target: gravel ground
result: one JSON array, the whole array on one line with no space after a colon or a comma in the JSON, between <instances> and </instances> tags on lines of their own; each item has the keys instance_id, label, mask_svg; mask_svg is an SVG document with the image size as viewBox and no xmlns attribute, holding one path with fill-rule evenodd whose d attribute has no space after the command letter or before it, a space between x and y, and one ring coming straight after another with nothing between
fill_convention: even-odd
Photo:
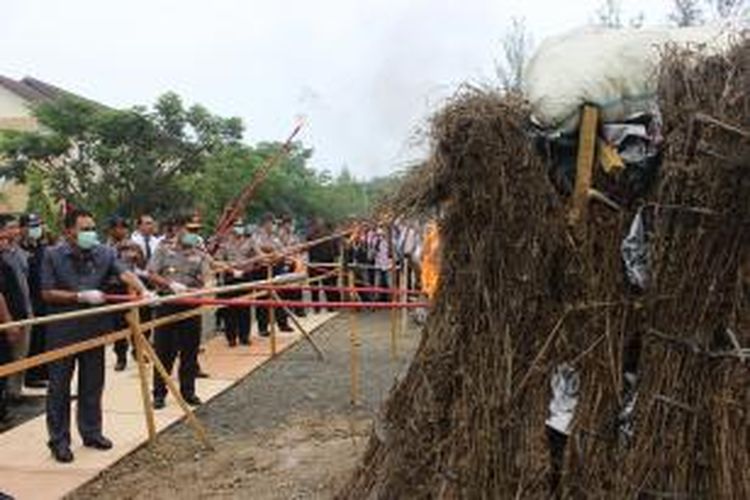
<instances>
[{"instance_id":1,"label":"gravel ground","mask_svg":"<svg viewBox=\"0 0 750 500\"><path fill-rule=\"evenodd\" d=\"M372 421L397 377L405 370L418 342L418 332L414 327L399 336L399 357L391 363L389 352L390 312L360 313L356 319L361 340L361 400L355 407L350 404L349 365L350 351L348 314L342 314L314 333L315 339L325 353L326 361L318 361L312 348L305 342L300 343L200 409L197 414L207 427L217 451L209 452L201 448L186 425L181 423L159 436L155 449L141 448L68 497L71 498L131 498L146 499L239 498L284 499L331 498L351 473L366 445Z\"/></svg>"}]
</instances>

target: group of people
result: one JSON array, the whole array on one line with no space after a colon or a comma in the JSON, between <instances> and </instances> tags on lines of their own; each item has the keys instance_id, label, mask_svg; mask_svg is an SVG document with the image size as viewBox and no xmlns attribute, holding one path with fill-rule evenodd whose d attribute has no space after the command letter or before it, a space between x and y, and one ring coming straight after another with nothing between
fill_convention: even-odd
<instances>
[{"instance_id":1,"label":"group of people","mask_svg":"<svg viewBox=\"0 0 750 500\"><path fill-rule=\"evenodd\" d=\"M391 288L399 284L392 282L392 271L407 264L406 284L409 289L418 289L421 285L421 275L424 225L418 221L395 220L392 224L364 222L357 224L349 239L347 262L354 269L358 282L368 287ZM362 300L386 302L391 299L388 293L361 293Z\"/></svg>"},{"instance_id":2,"label":"group of people","mask_svg":"<svg viewBox=\"0 0 750 500\"><path fill-rule=\"evenodd\" d=\"M0 322L4 323L58 313L73 312L131 298L149 299L201 289L213 284L238 284L295 272L320 273L316 265L335 263L341 252L339 239L325 239L334 229L320 220L313 221L303 238L298 235L292 218L265 214L256 226L236 221L230 233L217 239L215 251L210 253L199 218L193 214L174 217L160 224L147 213L136 218L133 231L129 219L115 215L106 222L106 241L100 241L101 230L90 212L74 209L65 215L63 236L55 242L39 217L33 214L3 221L0 230ZM85 351L0 381L0 418L8 419L8 408L22 396L22 386L47 388L46 415L51 455L63 464L75 459L71 450L70 419L71 379L78 364L77 425L85 447L106 450L113 444L103 433L101 404L105 373L105 351L103 347ZM17 329L0 330L0 365L129 327L124 313L105 315L91 315L75 319L34 326L31 330ZM195 391L195 379L202 374L198 360L203 321L199 313L156 328L151 342L159 360L170 374L179 356L179 388L183 399L190 405L202 404ZM250 343L250 307L232 307L222 310L221 319L229 347ZM157 307L140 309L142 321L188 311L198 306L167 302ZM115 370L122 371L127 367L129 345L125 339L114 344ZM167 392L163 379L155 373L153 384L153 404L156 409L164 408ZM270 309L255 308L259 336L269 336ZM280 332L291 331L286 308L275 308L273 315ZM284 290L278 293L285 300L301 300L301 291ZM326 240L309 250L302 243L305 238ZM338 293L326 292L328 301L338 300ZM302 316L307 311L296 307L290 313ZM246 290L232 293L235 298L250 293Z\"/></svg>"}]
</instances>

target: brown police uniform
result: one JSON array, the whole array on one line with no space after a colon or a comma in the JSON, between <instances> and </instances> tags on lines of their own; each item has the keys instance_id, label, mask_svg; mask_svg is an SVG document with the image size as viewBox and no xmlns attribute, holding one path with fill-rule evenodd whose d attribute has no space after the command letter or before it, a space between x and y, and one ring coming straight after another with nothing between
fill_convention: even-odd
<instances>
[{"instance_id":1,"label":"brown police uniform","mask_svg":"<svg viewBox=\"0 0 750 500\"><path fill-rule=\"evenodd\" d=\"M201 339L201 319L199 315L184 320L168 324L156 329L154 342L156 352L167 371L171 373L176 357L180 356L179 371L180 392L185 399L195 397L195 380L198 370L197 358ZM177 282L190 288L202 288L208 280L210 272L210 261L208 255L202 249L186 247L173 240L160 244L148 265L148 270L171 281ZM159 317L172 315L192 309L193 307L166 303L159 311ZM153 395L155 399L163 399L167 393L165 383L155 371Z\"/></svg>"},{"instance_id":2,"label":"brown police uniform","mask_svg":"<svg viewBox=\"0 0 750 500\"><path fill-rule=\"evenodd\" d=\"M250 307L231 307L223 310L223 315L225 322L225 335L230 346L236 345L237 339L241 343L247 345L250 341ZM219 248L216 255L217 259L231 265L238 265L251 258L255 255L255 248L253 242L250 238L233 236L225 241ZM250 281L251 273L245 271L240 277L227 272L224 277L224 284L229 285L239 284ZM240 291L238 292L231 292L221 295L225 298L235 298L247 295L249 291Z\"/></svg>"}]
</instances>

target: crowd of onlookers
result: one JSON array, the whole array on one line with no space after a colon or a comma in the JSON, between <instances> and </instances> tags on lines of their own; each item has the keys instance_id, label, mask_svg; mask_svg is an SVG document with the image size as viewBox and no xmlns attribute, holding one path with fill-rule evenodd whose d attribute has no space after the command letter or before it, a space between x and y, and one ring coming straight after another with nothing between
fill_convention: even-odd
<instances>
[{"instance_id":1,"label":"crowd of onlookers","mask_svg":"<svg viewBox=\"0 0 750 500\"><path fill-rule=\"evenodd\" d=\"M251 225L237 219L229 231L219 237L204 234L200 217L192 213L158 221L147 213L132 220L119 216L110 217L102 228L88 211L74 210L65 216L63 233L54 236L37 214L0 218L0 322L4 323L52 314L77 311L134 296L148 298L185 292L216 285L234 285L296 273L305 273L328 290L310 290L312 302L322 304L309 311L302 307L254 308L258 336L269 336L272 318L279 332L290 332L289 315L304 316L341 299L341 291L329 289L339 284L335 266L344 262L355 273L358 286L391 288L404 284L394 283L395 269L408 261L408 287L419 286L423 225L413 222L398 221L390 224L351 221L339 228L319 218L311 219L300 229L291 216L264 215ZM102 434L101 401L104 379L104 348L98 348L0 379L0 422L7 422L15 405L24 403L24 388L47 388L47 422L51 454L62 463L74 460L70 447L70 385L73 372L78 367L78 413L76 421L85 446L108 450L113 444ZM0 365L128 327L125 314L87 317L79 321L36 325L31 328L10 329L0 332ZM202 403L195 392L195 379L204 375L198 360L204 321L199 313L188 318L156 328L150 340L159 360L170 373L179 357L179 385L182 398L192 406ZM229 348L251 344L251 307L228 307L217 313L218 329L224 333ZM145 307L140 310L141 322L191 310L198 306L170 303L157 307ZM115 371L126 370L130 347L125 339L114 344ZM165 407L167 391L162 379L155 375L153 382L153 403L156 410ZM297 302L303 298L303 290L285 289L278 291L281 300ZM358 294L365 301L389 301L391 296L385 292ZM250 293L245 289L224 293L221 297L238 298Z\"/></svg>"}]
</instances>

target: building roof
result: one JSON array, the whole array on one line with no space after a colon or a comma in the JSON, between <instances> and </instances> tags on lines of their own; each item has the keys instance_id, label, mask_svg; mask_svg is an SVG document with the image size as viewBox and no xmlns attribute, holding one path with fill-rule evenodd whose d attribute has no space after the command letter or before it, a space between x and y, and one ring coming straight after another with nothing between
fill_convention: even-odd
<instances>
[{"instance_id":1,"label":"building roof","mask_svg":"<svg viewBox=\"0 0 750 500\"><path fill-rule=\"evenodd\" d=\"M25 77L20 80L16 80L0 75L0 87L3 87L24 99L33 103L49 102L64 96L70 96L89 101L90 100L77 95L73 93L32 77Z\"/></svg>"},{"instance_id":2,"label":"building roof","mask_svg":"<svg viewBox=\"0 0 750 500\"><path fill-rule=\"evenodd\" d=\"M33 87L29 86L21 81L17 81L7 77L0 75L0 87L2 87L17 95L25 100L33 102L43 102L49 100L50 98L38 91Z\"/></svg>"}]
</instances>

